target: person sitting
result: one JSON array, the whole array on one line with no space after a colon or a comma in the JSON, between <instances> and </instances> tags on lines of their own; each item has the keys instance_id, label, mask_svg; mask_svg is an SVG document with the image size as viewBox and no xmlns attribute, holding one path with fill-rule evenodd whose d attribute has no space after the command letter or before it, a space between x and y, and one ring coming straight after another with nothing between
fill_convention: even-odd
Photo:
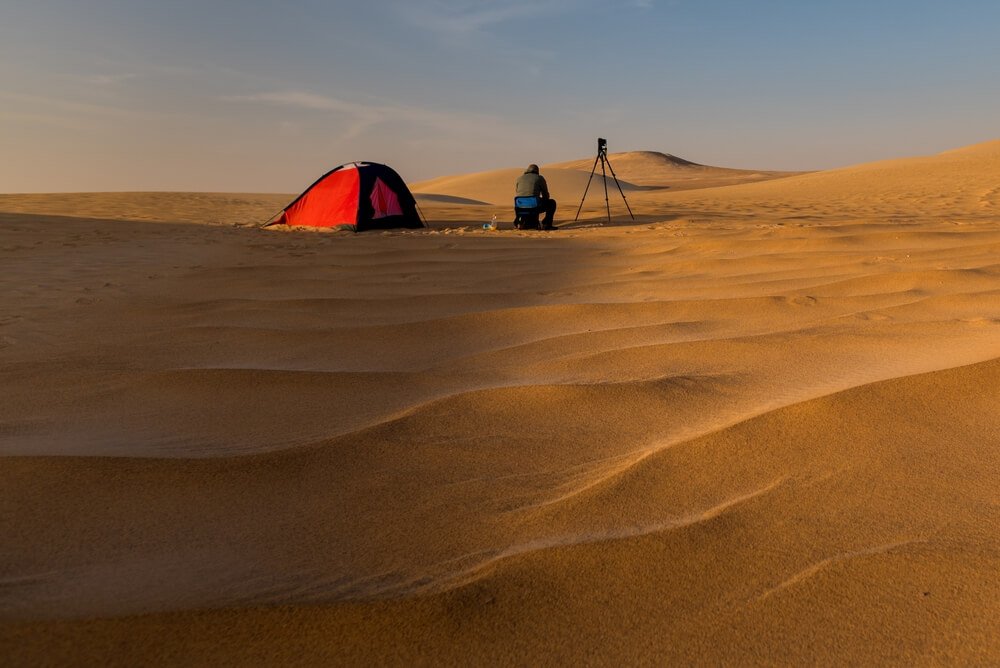
<instances>
[{"instance_id":1,"label":"person sitting","mask_svg":"<svg viewBox=\"0 0 1000 668\"><path fill-rule=\"evenodd\" d=\"M539 213L545 213L544 219L541 224L544 230L554 230L553 220L557 205L556 201L550 197L545 178L539 174L539 167L535 164L530 164L522 175L516 180L515 189L517 197L537 197L539 202Z\"/></svg>"}]
</instances>

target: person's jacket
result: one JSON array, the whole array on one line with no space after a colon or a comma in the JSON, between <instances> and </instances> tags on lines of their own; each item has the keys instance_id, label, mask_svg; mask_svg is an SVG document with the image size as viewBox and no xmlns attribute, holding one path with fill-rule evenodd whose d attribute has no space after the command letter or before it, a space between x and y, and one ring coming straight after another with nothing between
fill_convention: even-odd
<instances>
[{"instance_id":1,"label":"person's jacket","mask_svg":"<svg viewBox=\"0 0 1000 668\"><path fill-rule=\"evenodd\" d=\"M537 196L547 200L550 197L546 181L540 174L532 172L526 172L517 179L515 184L516 192L516 196L520 197Z\"/></svg>"}]
</instances>

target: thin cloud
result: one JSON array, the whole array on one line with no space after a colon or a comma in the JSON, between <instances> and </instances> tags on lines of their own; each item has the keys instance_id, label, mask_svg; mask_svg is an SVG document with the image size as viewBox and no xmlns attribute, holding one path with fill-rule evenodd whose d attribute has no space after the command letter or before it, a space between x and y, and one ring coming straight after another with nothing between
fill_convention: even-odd
<instances>
[{"instance_id":1,"label":"thin cloud","mask_svg":"<svg viewBox=\"0 0 1000 668\"><path fill-rule=\"evenodd\" d=\"M278 91L239 96L223 96L223 100L233 102L263 103L307 110L329 111L348 114L371 114L379 112L379 107L361 105L356 103L347 102L336 98L302 91Z\"/></svg>"},{"instance_id":2,"label":"thin cloud","mask_svg":"<svg viewBox=\"0 0 1000 668\"><path fill-rule=\"evenodd\" d=\"M353 139L375 126L386 123L413 123L451 132L456 130L479 131L496 126L497 119L477 114L460 114L410 106L390 104L369 104L347 101L339 98L298 90L287 90L236 96L224 96L222 100L230 102L266 105L308 111L330 112L347 118L347 128L342 139Z\"/></svg>"},{"instance_id":3,"label":"thin cloud","mask_svg":"<svg viewBox=\"0 0 1000 668\"><path fill-rule=\"evenodd\" d=\"M537 0L533 2L513 1L505 3L490 3L494 6L486 6L481 2L474 2L463 0L432 0L421 2L410 2L398 6L398 11L404 20L423 29L431 31L459 36L464 36L482 32L492 26L513 21L536 18L547 15L556 14L569 9L575 4L569 0Z\"/></svg>"},{"instance_id":4,"label":"thin cloud","mask_svg":"<svg viewBox=\"0 0 1000 668\"><path fill-rule=\"evenodd\" d=\"M141 115L140 113L129 109L43 96L15 93L0 92L0 99L29 110L40 110L69 113L78 116L106 117L117 118L135 117Z\"/></svg>"},{"instance_id":5,"label":"thin cloud","mask_svg":"<svg viewBox=\"0 0 1000 668\"><path fill-rule=\"evenodd\" d=\"M137 77L137 75L132 73L124 73L122 74L96 74L80 77L83 82L104 87L117 85Z\"/></svg>"},{"instance_id":6,"label":"thin cloud","mask_svg":"<svg viewBox=\"0 0 1000 668\"><path fill-rule=\"evenodd\" d=\"M82 131L91 127L88 124L72 117L55 115L36 112L14 112L0 111L0 121L13 123L17 123L25 127L36 125L43 125L67 130Z\"/></svg>"}]
</instances>

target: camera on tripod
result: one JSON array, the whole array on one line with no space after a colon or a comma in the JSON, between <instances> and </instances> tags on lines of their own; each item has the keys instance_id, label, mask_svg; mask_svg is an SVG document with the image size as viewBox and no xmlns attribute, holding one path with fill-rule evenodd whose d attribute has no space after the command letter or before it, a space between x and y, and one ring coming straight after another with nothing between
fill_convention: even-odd
<instances>
[{"instance_id":1,"label":"camera on tripod","mask_svg":"<svg viewBox=\"0 0 1000 668\"><path fill-rule=\"evenodd\" d=\"M611 216L610 205L608 196L607 177L606 170L610 170L612 176L624 202L631 218L635 220L634 214L632 212L620 183L618 180L607 154L607 139L599 137L597 141L598 145L598 151L590 175L574 220L574 222L578 221L585 200L595 173L598 163L601 164L608 223L611 224Z\"/></svg>"}]
</instances>

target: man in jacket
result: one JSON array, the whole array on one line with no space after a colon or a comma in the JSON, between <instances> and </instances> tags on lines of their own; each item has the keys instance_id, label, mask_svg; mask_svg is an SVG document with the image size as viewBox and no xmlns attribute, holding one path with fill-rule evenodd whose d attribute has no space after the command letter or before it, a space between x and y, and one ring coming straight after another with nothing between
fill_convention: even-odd
<instances>
[{"instance_id":1,"label":"man in jacket","mask_svg":"<svg viewBox=\"0 0 1000 668\"><path fill-rule=\"evenodd\" d=\"M554 230L553 220L557 204L550 196L545 178L539 174L539 167L535 164L530 164L524 173L516 180L515 187L517 197L538 197L540 210L545 216L542 222L543 229Z\"/></svg>"}]
</instances>

